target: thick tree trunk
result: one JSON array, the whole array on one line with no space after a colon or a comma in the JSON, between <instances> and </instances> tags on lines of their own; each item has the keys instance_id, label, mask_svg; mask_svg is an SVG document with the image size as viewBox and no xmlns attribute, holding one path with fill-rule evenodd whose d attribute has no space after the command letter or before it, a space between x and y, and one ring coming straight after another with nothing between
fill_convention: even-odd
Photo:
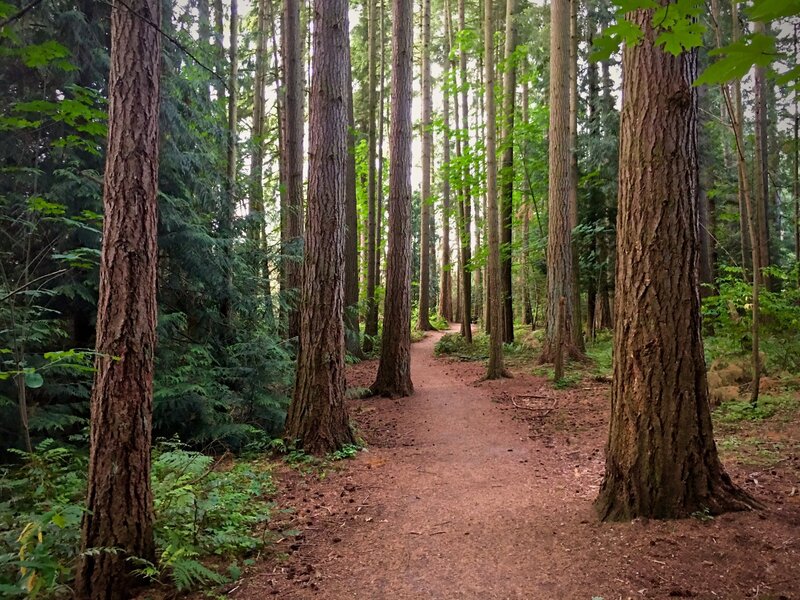
<instances>
[{"instance_id":1,"label":"thick tree trunk","mask_svg":"<svg viewBox=\"0 0 800 600\"><path fill-rule=\"evenodd\" d=\"M516 21L517 4L516 0L506 0L505 46L504 50L505 66L503 85L503 123L502 136L504 146L502 160L501 178L502 184L501 207L501 287L502 293L504 342L509 343L514 342L514 324L512 278L512 258L513 200L514 178L514 134L516 87L516 65L513 61L513 54L516 48Z\"/></svg>"},{"instance_id":2,"label":"thick tree trunk","mask_svg":"<svg viewBox=\"0 0 800 600\"><path fill-rule=\"evenodd\" d=\"M583 358L583 353L575 343L576 335L573 330L575 322L574 311L578 309L574 304L573 256L571 239L572 217L570 198L572 163L572 151L570 145L570 0L553 0L551 5L550 82L549 188L549 213L547 259L547 272L548 288L545 338L541 362L552 362L556 356L557 318L560 298L565 297L563 321L565 330L561 337L566 357Z\"/></svg>"},{"instance_id":3,"label":"thick tree trunk","mask_svg":"<svg viewBox=\"0 0 800 600\"><path fill-rule=\"evenodd\" d=\"M294 396L287 416L285 436L310 452L325 453L354 441L345 405L344 289L346 209L348 168L348 132L349 58L348 0L314 0L313 71L310 96L308 197L302 286L300 340Z\"/></svg>"},{"instance_id":4,"label":"thick tree trunk","mask_svg":"<svg viewBox=\"0 0 800 600\"><path fill-rule=\"evenodd\" d=\"M108 143L104 179L104 226L101 258L96 340L98 355L90 404L91 412L87 507L83 522L81 546L84 552L77 573L74 591L77 598L112 600L130 597L132 563L128 559L132 557L155 561L153 530L153 500L150 481L153 384L153 358L156 344L157 196L159 153L159 74L161 59L161 37L149 23L161 23L161 2L157 0L133 0L129 10L114 6L111 18L111 69L109 79ZM120 548L119 552L86 553L92 548Z\"/></svg>"},{"instance_id":5,"label":"thick tree trunk","mask_svg":"<svg viewBox=\"0 0 800 600\"><path fill-rule=\"evenodd\" d=\"M410 320L411 316L410 295L411 273L411 114L413 69L413 0L393 0L392 47L392 76L391 93L392 111L390 123L390 153L389 209L386 296L384 310L384 321L381 354L377 376L372 388L373 394L394 397L407 396L413 393L410 369Z\"/></svg>"},{"instance_id":6,"label":"thick tree trunk","mask_svg":"<svg viewBox=\"0 0 800 600\"><path fill-rule=\"evenodd\" d=\"M636 11L628 16L645 31L645 39L634 47L626 47L623 54L623 106L621 122L615 318L614 367L611 422L606 455L606 474L595 506L603 520L626 520L638 517L664 518L687 517L697 511L721 512L751 508L749 497L734 486L720 464L712 432L702 340L698 283L698 212L697 97L692 84L696 76L697 56L695 51L673 57L654 44L655 33L651 25L652 11Z\"/></svg>"},{"instance_id":7,"label":"thick tree trunk","mask_svg":"<svg viewBox=\"0 0 800 600\"><path fill-rule=\"evenodd\" d=\"M303 260L303 159L304 111L304 77L302 61L302 39L300 21L300 0L284 0L282 19L282 43L285 110L283 122L283 165L285 180L285 213L281 220L281 233L284 258L284 290L290 295L287 328L287 338L299 337L300 313L297 304L297 296L300 292L304 267Z\"/></svg>"},{"instance_id":8,"label":"thick tree trunk","mask_svg":"<svg viewBox=\"0 0 800 600\"><path fill-rule=\"evenodd\" d=\"M431 234L431 175L433 138L432 121L431 72L430 60L431 26L431 0L422 0L422 51L421 56L422 128L422 169L420 221L420 266L418 319L417 328L424 331L433 329L430 323L430 281L431 263L430 258Z\"/></svg>"},{"instance_id":9,"label":"thick tree trunk","mask_svg":"<svg viewBox=\"0 0 800 600\"><path fill-rule=\"evenodd\" d=\"M377 86L377 45L378 5L377 0L369 0L368 6L368 149L367 228L367 249L366 253L367 269L366 313L364 347L365 351L371 352L373 348L373 341L378 332L378 315L376 293L376 272L378 264L377 233L377 210L376 205L377 185L382 186L382 182L376 182L376 141L377 123L376 118L378 98ZM381 88L384 81L381 77ZM383 15L381 10L381 20Z\"/></svg>"},{"instance_id":10,"label":"thick tree trunk","mask_svg":"<svg viewBox=\"0 0 800 600\"><path fill-rule=\"evenodd\" d=\"M490 348L486 379L496 379L502 377L505 373L503 350L503 300L501 291L499 221L498 209L496 127L495 76L494 61L494 34L493 3L487 0L484 5L484 65L486 124L486 173L487 207L486 217L488 234L488 289L495 291L489 297Z\"/></svg>"}]
</instances>

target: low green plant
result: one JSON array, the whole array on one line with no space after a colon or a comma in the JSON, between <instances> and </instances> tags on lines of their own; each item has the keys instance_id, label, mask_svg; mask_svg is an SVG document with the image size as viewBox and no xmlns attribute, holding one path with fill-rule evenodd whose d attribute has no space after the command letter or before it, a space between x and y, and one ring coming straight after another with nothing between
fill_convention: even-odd
<instances>
[{"instance_id":1,"label":"low green plant","mask_svg":"<svg viewBox=\"0 0 800 600\"><path fill-rule=\"evenodd\" d=\"M355 444L345 444L344 446L328 455L328 459L332 461L338 461L348 459L355 457L362 448L362 446Z\"/></svg>"},{"instance_id":2,"label":"low green plant","mask_svg":"<svg viewBox=\"0 0 800 600\"><path fill-rule=\"evenodd\" d=\"M735 401L722 403L716 410L714 415L717 420L724 423L732 423L744 421L759 421L771 418L779 413L790 411L797 408L797 400L791 394L775 395L763 394L755 406L748 401Z\"/></svg>"},{"instance_id":3,"label":"low green plant","mask_svg":"<svg viewBox=\"0 0 800 600\"><path fill-rule=\"evenodd\" d=\"M159 559L154 563L135 557L129 558L140 576L153 581L168 582L179 590L215 585L229 578L232 569L226 575L204 563L203 558L215 556L215 565L235 565L237 559L253 554L271 541L266 526L274 506L267 498L274 492L270 465L260 461L224 461L188 450L175 441L160 445L154 452L152 478L155 512L155 535ZM45 440L30 453L16 452L21 463L0 471L0 596L10 598L58 598L71 596L70 586L79 557L81 520L84 510L86 458L68 448L56 446L54 440ZM116 552L116 548L93 548L89 552Z\"/></svg>"}]
</instances>

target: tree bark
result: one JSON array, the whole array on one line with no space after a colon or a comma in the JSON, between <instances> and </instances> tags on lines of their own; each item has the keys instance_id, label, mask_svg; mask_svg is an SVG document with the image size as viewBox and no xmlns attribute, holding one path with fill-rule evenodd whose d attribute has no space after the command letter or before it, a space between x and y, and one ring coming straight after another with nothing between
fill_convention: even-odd
<instances>
[{"instance_id":1,"label":"tree bark","mask_svg":"<svg viewBox=\"0 0 800 600\"><path fill-rule=\"evenodd\" d=\"M585 350L582 329L580 279L580 267L577 242L573 233L578 224L578 188L579 180L577 143L578 143L577 127L578 117L578 76L579 42L578 14L580 0L570 0L570 45L569 68L569 135L570 157L569 207L570 219L570 234L572 257L572 319L572 343L582 354Z\"/></svg>"},{"instance_id":2,"label":"tree bark","mask_svg":"<svg viewBox=\"0 0 800 600\"><path fill-rule=\"evenodd\" d=\"M450 242L451 224L451 206L450 163L451 159L450 124L450 78L452 73L450 59L450 35L446 18L444 40L446 63L443 81L443 154L442 177L442 244L439 310L439 315L448 322L454 321L452 298L452 271ZM446 5L445 10L450 10Z\"/></svg>"},{"instance_id":3,"label":"tree bark","mask_svg":"<svg viewBox=\"0 0 800 600\"><path fill-rule=\"evenodd\" d=\"M347 99L350 94L348 0L314 0L313 65L310 98L308 196L302 285L300 339L295 390L287 417L285 436L310 452L327 453L355 440L349 424L345 402L344 281L349 129Z\"/></svg>"},{"instance_id":4,"label":"tree bark","mask_svg":"<svg viewBox=\"0 0 800 600\"><path fill-rule=\"evenodd\" d=\"M372 394L393 397L407 396L413 393L410 369L410 323L411 315L410 296L411 274L411 143L412 136L411 115L413 68L413 0L393 0L391 109L390 132L390 174L388 206L389 210L386 295L384 309L384 321L380 360L376 380L372 387Z\"/></svg>"},{"instance_id":5,"label":"tree bark","mask_svg":"<svg viewBox=\"0 0 800 600\"><path fill-rule=\"evenodd\" d=\"M754 70L755 158L754 196L758 234L759 261L761 269L770 266L769 227L769 209L768 134L767 101L766 67L756 66ZM755 33L765 35L767 26L762 22L756 22L754 28ZM759 275L761 284L772 287L773 283L762 271Z\"/></svg>"},{"instance_id":6,"label":"tree bark","mask_svg":"<svg viewBox=\"0 0 800 600\"><path fill-rule=\"evenodd\" d=\"M505 373L503 350L504 327L503 320L503 300L501 291L499 221L498 209L496 127L495 79L494 59L494 32L493 3L489 0L484 1L484 64L486 123L486 171L487 209L486 216L488 235L488 290L495 290L487 299L490 303L489 309L490 337L489 356L486 379L500 379Z\"/></svg>"},{"instance_id":7,"label":"tree bark","mask_svg":"<svg viewBox=\"0 0 800 600\"><path fill-rule=\"evenodd\" d=\"M550 82L549 186L549 213L547 259L547 272L548 288L545 338L541 362L552 362L555 357L558 307L561 296L565 297L563 343L566 347L563 354L567 357L582 359L584 355L579 346L575 345L576 335L573 330L575 322L574 281L573 273L571 189L572 153L570 142L570 0L553 0L551 5Z\"/></svg>"},{"instance_id":8,"label":"tree bark","mask_svg":"<svg viewBox=\"0 0 800 600\"><path fill-rule=\"evenodd\" d=\"M744 190L747 184L744 180L745 172L737 167L738 187L739 220L740 228L742 265L745 270L752 269L752 238L750 224L752 220L748 210ZM733 103L731 119L735 137L740 140L744 139L743 129L744 113L742 102L741 80L735 78L732 83ZM738 0L731 0L731 19L732 43L740 41L741 34L738 9Z\"/></svg>"},{"instance_id":9,"label":"tree bark","mask_svg":"<svg viewBox=\"0 0 800 600\"><path fill-rule=\"evenodd\" d=\"M800 94L795 90L794 101L793 138L794 143L793 162L793 191L794 213L794 247L796 264L800 266ZM795 23L793 30L793 46L795 61L796 64L800 63L800 23ZM800 268L798 268L797 279L798 288L800 286Z\"/></svg>"},{"instance_id":10,"label":"tree bark","mask_svg":"<svg viewBox=\"0 0 800 600\"><path fill-rule=\"evenodd\" d=\"M626 520L638 517L661 518L687 517L698 511L720 512L749 509L753 504L746 494L734 486L719 461L712 431L702 339L698 282L698 212L697 97L693 84L697 67L696 50L674 57L654 44L656 34L651 25L652 11L637 10L627 16L646 32L642 42L623 51L623 105L621 121L615 317L614 370L612 389L612 413L606 456L605 476L596 505L602 520Z\"/></svg>"},{"instance_id":11,"label":"tree bark","mask_svg":"<svg viewBox=\"0 0 800 600\"><path fill-rule=\"evenodd\" d=\"M228 124L227 129L226 173L224 189L224 195L220 226L227 266L225 277L225 287L220 308L221 317L223 322L223 338L227 338L231 327L233 295L233 242L235 237L234 224L237 195L236 178L237 172L238 134L238 6L237 0L231 0L230 9L230 38L228 50L229 56L227 107Z\"/></svg>"},{"instance_id":12,"label":"tree bark","mask_svg":"<svg viewBox=\"0 0 800 600\"><path fill-rule=\"evenodd\" d=\"M376 293L376 270L378 265L377 230L376 186L383 183L376 181L376 136L377 126L376 117L378 97L376 88L377 82L377 29L378 9L377 0L368 0L368 150L367 229L367 250L366 254L367 270L366 312L364 348L367 353L373 350L373 341L378 332L378 315Z\"/></svg>"},{"instance_id":13,"label":"tree bark","mask_svg":"<svg viewBox=\"0 0 800 600\"><path fill-rule=\"evenodd\" d=\"M504 342L511 344L514 340L514 326L512 272L513 191L514 187L514 136L516 85L516 67L513 56L516 46L516 22L517 4L516 0L507 0L506 5L505 40L504 56L505 60L503 86L503 126L502 135L504 147L502 158L501 178L502 184L501 207L501 280Z\"/></svg>"},{"instance_id":14,"label":"tree bark","mask_svg":"<svg viewBox=\"0 0 800 600\"><path fill-rule=\"evenodd\" d=\"M284 277L289 306L287 328L287 337L291 339L299 336L300 312L296 305L302 282L302 273L305 268L303 261L303 195L304 77L302 59L302 39L300 21L300 0L284 0L282 19L282 38L283 70L285 106L283 139L284 143L283 160L285 183L286 213L283 217L281 234L284 258Z\"/></svg>"},{"instance_id":15,"label":"tree bark","mask_svg":"<svg viewBox=\"0 0 800 600\"><path fill-rule=\"evenodd\" d=\"M420 208L420 266L418 315L417 328L424 331L433 329L430 323L430 278L431 264L430 259L431 233L431 173L433 140L432 123L431 70L430 62L431 24L431 0L421 0L422 10L421 92L422 100L422 174Z\"/></svg>"},{"instance_id":16,"label":"tree bark","mask_svg":"<svg viewBox=\"0 0 800 600\"><path fill-rule=\"evenodd\" d=\"M461 223L460 228L462 274L462 305L461 334L468 343L472 344L472 278L471 255L471 187L469 181L471 175L465 161L462 160L462 167L461 178L462 186L459 209ZM462 43L459 48L459 61L461 85L461 119L465 135L458 136L462 141L461 145L463 152L460 157L469 156L468 113L468 80L466 51ZM465 0L459 0L458 10L459 16L459 28L462 33L466 30ZM458 118L458 110L455 117Z\"/></svg>"},{"instance_id":17,"label":"tree bark","mask_svg":"<svg viewBox=\"0 0 800 600\"><path fill-rule=\"evenodd\" d=\"M150 480L154 353L156 344L157 215L157 197L159 150L159 75L161 59L161 40L159 32L147 22L161 23L161 2L157 0L132 0L129 10L114 5L111 17L111 67L109 79L108 140L103 190L104 222L96 332L97 355L91 406L87 507L82 526L82 555L74 590L77 598L112 600L130 597L132 557L155 561L153 500ZM92 548L120 548L120 552L85 553Z\"/></svg>"},{"instance_id":18,"label":"tree bark","mask_svg":"<svg viewBox=\"0 0 800 600\"><path fill-rule=\"evenodd\" d=\"M358 224L355 153L355 127L352 84L351 51L348 35L346 71L347 85L348 139L346 172L347 186L346 209L345 275L345 335L347 352L357 357L361 357L361 349L358 308L359 298Z\"/></svg>"}]
</instances>

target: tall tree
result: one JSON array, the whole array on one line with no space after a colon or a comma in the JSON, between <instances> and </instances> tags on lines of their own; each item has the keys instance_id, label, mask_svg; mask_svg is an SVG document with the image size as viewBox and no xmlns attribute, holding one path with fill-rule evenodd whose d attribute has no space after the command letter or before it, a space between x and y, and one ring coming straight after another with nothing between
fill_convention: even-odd
<instances>
[{"instance_id":1,"label":"tall tree","mask_svg":"<svg viewBox=\"0 0 800 600\"><path fill-rule=\"evenodd\" d=\"M770 266L769 221L769 209L768 130L767 97L767 70L765 66L757 65L754 70L754 108L755 158L754 191L755 212L753 216L757 224L758 245L759 251L759 262L761 269ZM767 31L765 23L759 21L754 24L754 30L756 34L766 35ZM759 275L762 284L774 285L770 278L765 276L762 271Z\"/></svg>"},{"instance_id":2,"label":"tall tree","mask_svg":"<svg viewBox=\"0 0 800 600\"><path fill-rule=\"evenodd\" d=\"M159 150L159 109L161 49L160 33L150 23L161 23L161 0L132 0L126 9L114 4L111 15L111 66L109 80L108 139L103 191L104 217L96 333L97 361L91 398L90 441L87 505L83 523L81 545L84 551L74 587L77 598L118 599L129 597L131 557L154 560L153 499L150 483L154 354L156 342L157 219L157 197ZM94 548L119 548L118 552L86 552Z\"/></svg>"},{"instance_id":3,"label":"tall tree","mask_svg":"<svg viewBox=\"0 0 800 600\"><path fill-rule=\"evenodd\" d=\"M486 298L489 303L490 350L487 371L487 379L498 379L505 373L503 351L503 310L502 295L497 291L501 289L500 266L500 247L498 215L496 127L495 79L494 56L494 13L492 0L484 0L484 66L486 121L486 182L487 198L486 225L488 232L488 275L487 290L495 290Z\"/></svg>"},{"instance_id":4,"label":"tall tree","mask_svg":"<svg viewBox=\"0 0 800 600\"><path fill-rule=\"evenodd\" d=\"M450 323L454 318L452 300L452 272L450 238L451 230L451 197L450 170L451 152L450 129L450 113L451 79L452 73L450 56L451 48L449 22L449 5L445 2L445 9L448 13L445 17L444 45L445 69L442 88L443 102L443 126L442 130L443 158L441 183L442 187L442 237L439 315Z\"/></svg>"},{"instance_id":5,"label":"tall tree","mask_svg":"<svg viewBox=\"0 0 800 600\"><path fill-rule=\"evenodd\" d=\"M301 288L303 267L301 262L303 238L303 146L304 124L304 77L302 59L302 38L300 22L300 0L284 0L282 19L282 32L283 78L284 88L283 149L282 156L285 181L285 214L281 220L281 232L283 251L285 258L283 271L285 291L296 295ZM300 315L295 300L289 308L287 335L291 338L299 337Z\"/></svg>"},{"instance_id":6,"label":"tall tree","mask_svg":"<svg viewBox=\"0 0 800 600\"><path fill-rule=\"evenodd\" d=\"M570 155L569 178L569 198L570 236L572 247L572 267L571 271L572 281L572 344L581 352L585 352L582 330L579 260L577 243L573 232L578 223L578 188L579 180L577 143L578 145L578 81L579 37L578 16L580 0L570 0L570 39L569 62L569 143Z\"/></svg>"},{"instance_id":7,"label":"tall tree","mask_svg":"<svg viewBox=\"0 0 800 600\"><path fill-rule=\"evenodd\" d=\"M712 514L750 508L751 500L732 483L720 464L712 432L701 330L698 272L698 195L697 98L693 85L697 67L696 50L673 57L656 44L651 10L637 10L627 17L645 32L642 42L623 51L623 104L621 122L615 313L614 366L611 421L607 448L605 476L596 505L602 520L625 520L637 517L665 518L690 516L694 511L709 510Z\"/></svg>"},{"instance_id":8,"label":"tall tree","mask_svg":"<svg viewBox=\"0 0 800 600\"><path fill-rule=\"evenodd\" d=\"M421 64L422 118L422 169L420 223L420 268L418 317L417 328L424 331L433 329L429 321L430 303L430 281L431 263L430 258L431 236L431 176L433 143L431 77L430 53L431 37L431 0L422 0L422 41Z\"/></svg>"},{"instance_id":9,"label":"tall tree","mask_svg":"<svg viewBox=\"0 0 800 600\"><path fill-rule=\"evenodd\" d=\"M358 233L358 219L356 173L355 146L355 126L352 83L351 52L348 35L347 85L348 95L346 99L348 115L348 126L347 181L346 220L345 265L345 325L346 347L348 352L356 356L361 356L361 349L358 306L359 296Z\"/></svg>"},{"instance_id":10,"label":"tall tree","mask_svg":"<svg viewBox=\"0 0 800 600\"><path fill-rule=\"evenodd\" d=\"M410 370L410 321L411 317L410 294L411 264L411 143L412 134L411 119L413 68L413 0L393 0L390 144L390 173L388 207L389 211L387 265L383 331L380 360L376 380L372 387L373 394L393 397L406 396L414 393Z\"/></svg>"},{"instance_id":11,"label":"tall tree","mask_svg":"<svg viewBox=\"0 0 800 600\"><path fill-rule=\"evenodd\" d=\"M501 178L502 184L501 207L501 280L504 332L504 342L511 343L514 339L514 322L512 284L512 239L513 217L514 163L514 142L513 135L515 118L516 82L516 65L514 59L514 53L516 49L516 18L517 4L516 0L507 0L506 7L503 92L503 125L502 129L503 147Z\"/></svg>"},{"instance_id":12,"label":"tall tree","mask_svg":"<svg viewBox=\"0 0 800 600\"><path fill-rule=\"evenodd\" d=\"M459 202L460 225L461 263L461 297L462 301L461 334L468 343L472 343L471 323L472 319L472 277L471 254L471 204L472 200L470 180L471 174L465 157L470 157L468 117L469 113L468 90L467 52L463 38L459 44L459 55L461 106L461 121L462 129L459 136L462 153L457 152L461 157L461 190ZM459 28L461 32L466 32L466 13L465 0L458 0Z\"/></svg>"},{"instance_id":13,"label":"tall tree","mask_svg":"<svg viewBox=\"0 0 800 600\"><path fill-rule=\"evenodd\" d=\"M285 436L297 441L306 451L324 453L354 441L345 404L344 287L348 144L349 133L348 120L349 53L348 0L314 0L313 65L310 98L308 196L302 282L300 340L294 396L287 415Z\"/></svg>"},{"instance_id":14,"label":"tall tree","mask_svg":"<svg viewBox=\"0 0 800 600\"><path fill-rule=\"evenodd\" d=\"M800 265L800 90L795 89L794 94L793 139L793 190L794 212L794 242L795 262ZM795 63L800 63L800 23L795 23L793 30L793 47ZM800 287L800 269L798 269L798 284Z\"/></svg>"},{"instance_id":15,"label":"tall tree","mask_svg":"<svg viewBox=\"0 0 800 600\"><path fill-rule=\"evenodd\" d=\"M231 0L230 9L230 36L228 49L229 65L228 75L227 106L228 126L227 124L226 171L220 225L220 230L223 240L227 261L230 265L232 260L234 233L234 224L237 196L236 182L237 170L238 132L238 31L239 24L237 0ZM233 286L233 271L229 268L225 275L225 286L220 310L225 331L229 330L232 316Z\"/></svg>"},{"instance_id":16,"label":"tall tree","mask_svg":"<svg viewBox=\"0 0 800 600\"><path fill-rule=\"evenodd\" d=\"M378 310L376 294L377 276L376 270L378 265L376 187L383 184L376 181L376 134L378 127L376 116L378 100L377 81L377 72L378 4L377 0L369 0L368 6L368 150L367 227L367 246L366 255L367 269L366 312L364 346L365 351L370 352L373 348L373 341L378 332ZM384 14L381 10L381 20ZM383 88L383 79L380 84ZM383 115L381 110L381 120Z\"/></svg>"},{"instance_id":17,"label":"tall tree","mask_svg":"<svg viewBox=\"0 0 800 600\"><path fill-rule=\"evenodd\" d=\"M546 329L541 362L553 362L559 353L576 358L582 357L582 353L574 342L574 296L570 195L571 180L570 113L570 0L553 0L551 8L550 57L550 75L549 198L549 211L547 261L547 279L548 283ZM562 340L562 347L558 348L556 343L558 339ZM564 314L560 315L560 305Z\"/></svg>"}]
</instances>

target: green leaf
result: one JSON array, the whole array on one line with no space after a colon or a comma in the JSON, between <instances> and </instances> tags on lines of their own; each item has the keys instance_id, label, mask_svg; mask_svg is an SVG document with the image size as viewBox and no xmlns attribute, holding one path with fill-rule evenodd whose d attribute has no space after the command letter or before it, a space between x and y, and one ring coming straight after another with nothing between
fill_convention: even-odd
<instances>
[{"instance_id":1,"label":"green leaf","mask_svg":"<svg viewBox=\"0 0 800 600\"><path fill-rule=\"evenodd\" d=\"M39 388L43 385L44 381L42 375L34 371L24 373L25 384L28 388L35 389Z\"/></svg>"},{"instance_id":2,"label":"green leaf","mask_svg":"<svg viewBox=\"0 0 800 600\"><path fill-rule=\"evenodd\" d=\"M800 14L800 0L755 0L752 7L749 9L748 13L751 20L765 22L793 16Z\"/></svg>"},{"instance_id":3,"label":"green leaf","mask_svg":"<svg viewBox=\"0 0 800 600\"><path fill-rule=\"evenodd\" d=\"M712 56L724 56L707 67L694 83L695 86L706 84L720 84L744 77L754 65L765 67L770 65L775 56L775 43L774 38L761 34L753 34L742 40L719 49L708 52Z\"/></svg>"},{"instance_id":4,"label":"green leaf","mask_svg":"<svg viewBox=\"0 0 800 600\"><path fill-rule=\"evenodd\" d=\"M65 66L64 61L70 54L69 50L64 46L54 40L50 40L41 44L35 44L23 47L20 52L24 64L29 67L34 68L43 67L57 62L57 66Z\"/></svg>"}]
</instances>

